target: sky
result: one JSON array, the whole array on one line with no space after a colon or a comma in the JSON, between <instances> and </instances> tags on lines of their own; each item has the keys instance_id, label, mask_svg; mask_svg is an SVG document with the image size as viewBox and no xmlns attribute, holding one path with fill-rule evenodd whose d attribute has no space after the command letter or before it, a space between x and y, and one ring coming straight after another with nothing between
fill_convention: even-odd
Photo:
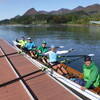
<instances>
[{"instance_id":1,"label":"sky","mask_svg":"<svg viewBox=\"0 0 100 100\"><path fill-rule=\"evenodd\" d=\"M31 8L34 8L38 11L42 10L47 11L58 10L62 8L73 9L77 7L77 6L81 6L86 7L90 5L96 4L100 4L100 0L0 0L0 20L13 18L14 17L18 15L21 15L22 16L25 12Z\"/></svg>"}]
</instances>

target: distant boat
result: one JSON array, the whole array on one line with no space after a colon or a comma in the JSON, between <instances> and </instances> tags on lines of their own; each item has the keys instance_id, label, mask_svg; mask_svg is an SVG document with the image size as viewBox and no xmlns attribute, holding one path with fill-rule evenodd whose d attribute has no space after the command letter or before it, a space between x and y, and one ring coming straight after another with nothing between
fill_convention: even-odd
<instances>
[{"instance_id":1,"label":"distant boat","mask_svg":"<svg viewBox=\"0 0 100 100\"><path fill-rule=\"evenodd\" d=\"M29 27L29 25L25 25L25 27Z\"/></svg>"},{"instance_id":2,"label":"distant boat","mask_svg":"<svg viewBox=\"0 0 100 100\"><path fill-rule=\"evenodd\" d=\"M91 24L100 24L100 21L90 21Z\"/></svg>"}]
</instances>

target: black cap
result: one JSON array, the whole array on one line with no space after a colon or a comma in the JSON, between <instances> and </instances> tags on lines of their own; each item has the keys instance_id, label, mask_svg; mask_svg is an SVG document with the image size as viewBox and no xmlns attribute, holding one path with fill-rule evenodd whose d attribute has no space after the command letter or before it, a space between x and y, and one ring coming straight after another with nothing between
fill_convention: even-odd
<instances>
[{"instance_id":1,"label":"black cap","mask_svg":"<svg viewBox=\"0 0 100 100\"><path fill-rule=\"evenodd\" d=\"M89 56L85 56L84 59L84 61L92 61L91 57Z\"/></svg>"}]
</instances>

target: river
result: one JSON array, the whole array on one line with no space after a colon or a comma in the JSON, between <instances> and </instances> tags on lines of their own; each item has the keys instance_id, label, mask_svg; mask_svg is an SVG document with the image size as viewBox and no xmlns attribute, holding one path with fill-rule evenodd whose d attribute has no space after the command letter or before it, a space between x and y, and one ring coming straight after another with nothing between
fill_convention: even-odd
<instances>
[{"instance_id":1,"label":"river","mask_svg":"<svg viewBox=\"0 0 100 100\"><path fill-rule=\"evenodd\" d=\"M0 37L4 38L7 41L12 45L13 45L12 40L15 40L16 38L21 39L22 35L23 36L27 39L29 37L31 37L33 42L38 46L40 46L42 41L46 41L47 42L47 46L55 45L56 46L64 46L64 48L63 49L59 49L57 50L62 50L67 49L74 48L74 51L71 52L65 55L83 55L90 54L94 54L96 55L92 57L93 60L97 65L100 71L100 38L100 27L96 27L92 26L91 27L79 26L70 26L52 25L35 25L31 26L23 25L10 25L8 26L0 26ZM82 66L84 62L82 58L81 59L74 61L67 65L81 72L82 72ZM69 62L70 61L74 59L80 58L78 57L69 57ZM58 59L61 60L63 60L68 58L64 57L62 57Z\"/></svg>"}]
</instances>

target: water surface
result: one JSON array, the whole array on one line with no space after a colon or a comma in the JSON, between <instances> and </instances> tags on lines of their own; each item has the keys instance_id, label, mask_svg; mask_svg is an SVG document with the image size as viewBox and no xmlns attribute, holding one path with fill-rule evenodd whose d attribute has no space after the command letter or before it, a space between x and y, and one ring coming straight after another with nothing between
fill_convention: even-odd
<instances>
[{"instance_id":1,"label":"water surface","mask_svg":"<svg viewBox=\"0 0 100 100\"><path fill-rule=\"evenodd\" d=\"M54 25L50 26L42 25L36 25L32 26L0 26L0 37L4 38L7 41L12 45L13 45L12 40L15 40L16 38L21 39L22 35L23 36L27 39L29 37L31 37L34 42L37 46L41 45L42 40L43 41L46 41L48 46L52 45L59 46L63 45L65 50L66 49L74 48L74 51L70 53L66 54L67 55L76 55L91 54L91 53L96 55L93 57L92 58L94 62L98 65L99 71L100 69L100 52L99 54L100 46L100 27L92 27L74 26L64 26ZM82 72L83 59L79 59L79 60L71 62L70 64L66 64L69 66L73 68L78 70L78 71ZM76 59L76 57L72 57L68 58L71 59L69 61L73 59ZM67 59L67 58L59 58L59 60ZM62 50L64 49L59 49Z\"/></svg>"}]
</instances>

